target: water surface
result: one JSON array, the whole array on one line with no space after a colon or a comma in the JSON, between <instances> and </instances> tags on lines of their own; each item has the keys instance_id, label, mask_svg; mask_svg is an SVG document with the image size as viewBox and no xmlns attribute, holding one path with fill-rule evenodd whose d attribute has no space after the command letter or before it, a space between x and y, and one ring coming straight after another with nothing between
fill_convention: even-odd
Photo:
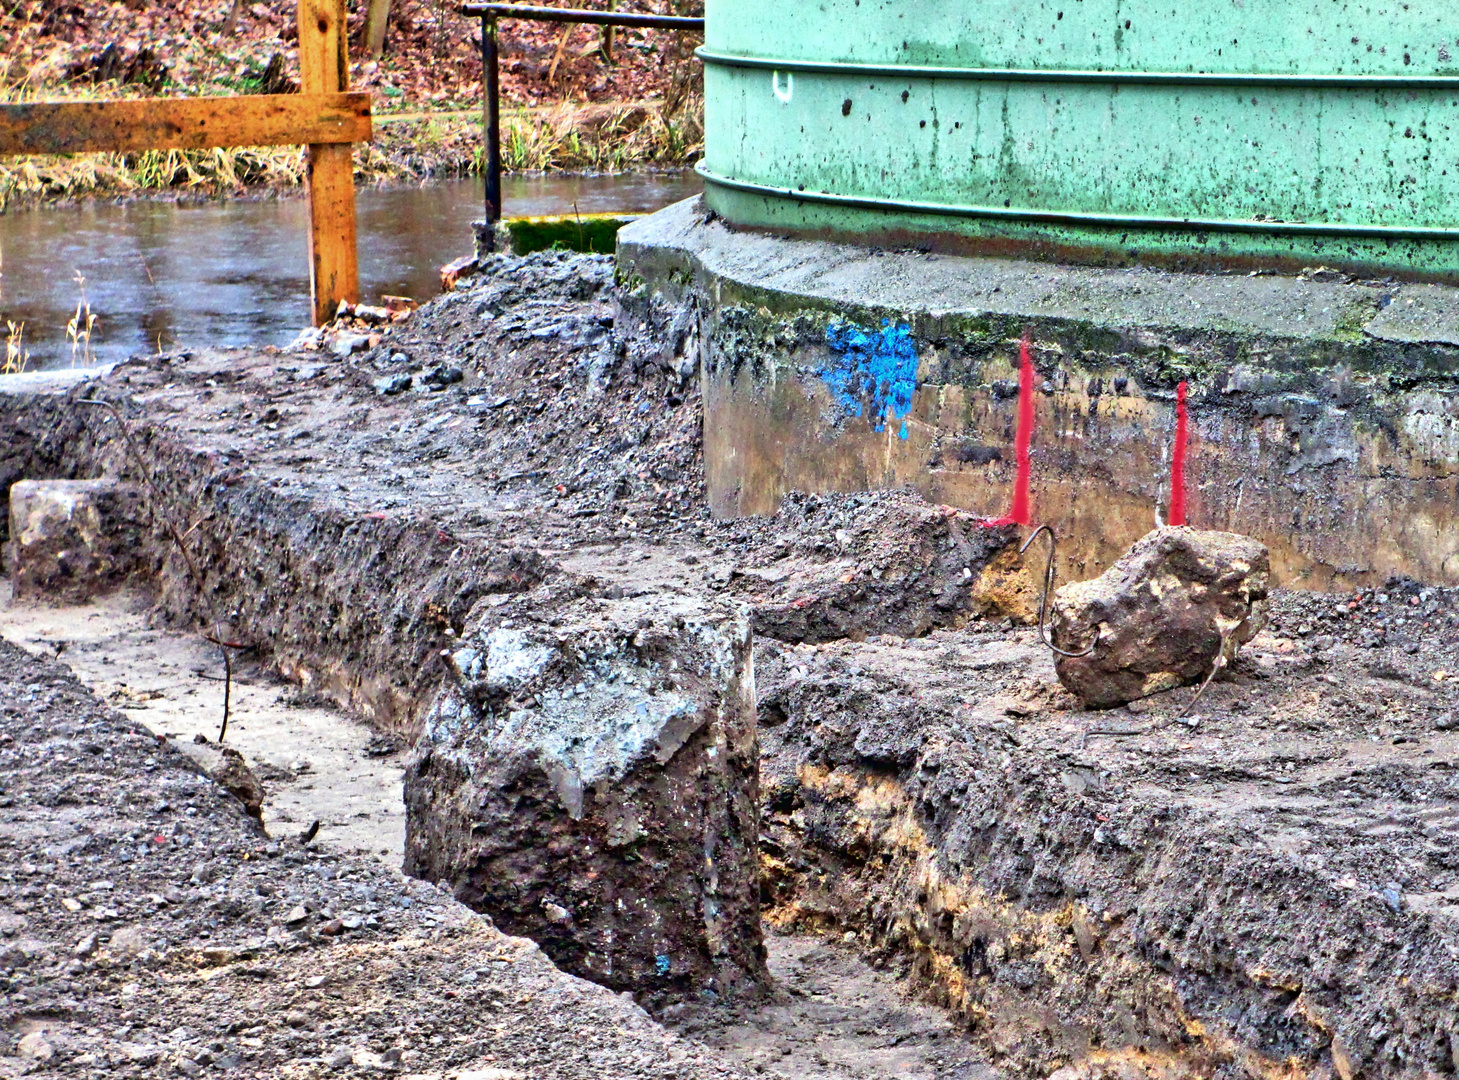
<instances>
[{"instance_id":1,"label":"water surface","mask_svg":"<svg viewBox=\"0 0 1459 1080\"><path fill-rule=\"evenodd\" d=\"M65 332L83 294L95 319L90 351L97 362L120 360L135 353L208 345L286 344L308 323L307 206L302 197L186 204L144 200L9 212L0 216L0 341L7 321L22 323L32 368L65 366L82 357ZM361 297L369 301L387 293L428 299L439 292L437 267L472 250L470 222L482 216L482 185L476 179L363 190L357 195ZM700 190L694 173L590 176L507 177L504 181L504 211L509 216L604 212L651 212Z\"/></svg>"}]
</instances>

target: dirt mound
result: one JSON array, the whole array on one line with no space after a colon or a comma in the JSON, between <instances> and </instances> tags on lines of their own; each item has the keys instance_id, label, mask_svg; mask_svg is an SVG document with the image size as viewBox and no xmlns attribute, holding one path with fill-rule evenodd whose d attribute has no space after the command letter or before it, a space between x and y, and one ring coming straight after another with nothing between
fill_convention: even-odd
<instances>
[{"instance_id":1,"label":"dirt mound","mask_svg":"<svg viewBox=\"0 0 1459 1080\"><path fill-rule=\"evenodd\" d=\"M980 614L1028 620L1038 601L1031 581L1019 571L1017 526L995 523L949 506L932 506L915 494L900 492L789 494L774 517L741 519L720 525L716 540L739 560L728 579L729 592L752 605L754 632L783 641L813 643L885 633L914 638L939 627L957 626Z\"/></svg>"}]
</instances>

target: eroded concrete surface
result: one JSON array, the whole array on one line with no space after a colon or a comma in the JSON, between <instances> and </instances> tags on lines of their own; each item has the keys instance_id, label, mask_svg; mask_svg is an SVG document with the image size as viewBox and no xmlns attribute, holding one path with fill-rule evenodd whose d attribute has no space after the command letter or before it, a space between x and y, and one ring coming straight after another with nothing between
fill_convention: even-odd
<instances>
[{"instance_id":1,"label":"eroded concrete surface","mask_svg":"<svg viewBox=\"0 0 1459 1080\"><path fill-rule=\"evenodd\" d=\"M1351 280L1327 270L1299 278L1083 268L874 249L732 231L690 200L632 224L620 233L620 277L635 290L694 303L704 365L706 483L709 503L719 515L770 513L789 490L828 491L910 486L928 498L994 516L1007 512L1014 480L1019 338L1029 333L1037 376L1032 492L1036 519L1053 524L1064 539L1065 573L1094 576L1166 512L1177 383L1189 382L1192 422L1188 469L1191 524L1253 535L1270 547L1278 582L1313 589L1380 583L1392 573L1459 584L1459 291L1439 286ZM867 385L847 399L848 369ZM902 343L912 350L904 371L896 359Z\"/></svg>"},{"instance_id":2,"label":"eroded concrete surface","mask_svg":"<svg viewBox=\"0 0 1459 1080\"><path fill-rule=\"evenodd\" d=\"M754 618L769 604L852 604L862 623L835 640L799 640L800 622L763 623L755 645L763 913L773 924L823 933L946 1007L977 1053L948 1055L937 1068L968 1070L982 1062L1022 1076L1421 1077L1455 1072L1459 975L1455 675L1459 670L1459 599L1453 589L1401 578L1357 593L1276 592L1270 624L1182 723L1189 687L1100 714L1085 712L1057 685L1049 655L1017 615L1018 568L1002 567L1005 607L988 617L960 600L909 638L881 632L878 588L840 591L844 583L903 581L908 589L977 588L982 573L935 556L956 538L930 514L911 535L891 529L883 546L850 527L886 496L813 497L776 518L715 523L703 495L695 321L682 310L614 290L602 259L501 260L463 292L427 309L379 348L341 361L314 354L208 353L124 364L84 390L117 400L157 480L156 508L194 527L205 588L229 634L245 635L253 655L349 705L382 728L412 736L449 672L444 660L496 610L571 592L583 604L737 598ZM0 397L0 470L8 477L132 472L115 420L62 394ZM161 618L189 622L205 615L187 572L159 533L150 562ZM722 1030L760 1005L698 999ZM777 591L786 580L811 581L803 598ZM424 800L419 814L471 813ZM423 376L459 365L462 380Z\"/></svg>"}]
</instances>

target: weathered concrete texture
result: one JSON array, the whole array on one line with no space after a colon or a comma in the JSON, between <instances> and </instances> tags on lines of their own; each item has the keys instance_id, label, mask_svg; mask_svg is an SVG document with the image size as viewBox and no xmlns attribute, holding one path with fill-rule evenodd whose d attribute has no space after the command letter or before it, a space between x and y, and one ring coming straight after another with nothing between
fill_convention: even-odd
<instances>
[{"instance_id":1,"label":"weathered concrete texture","mask_svg":"<svg viewBox=\"0 0 1459 1080\"><path fill-rule=\"evenodd\" d=\"M789 494L773 518L740 522L730 528L745 557L729 578L729 590L751 604L754 632L788 642L818 642L883 633L918 637L934 628L960 625L977 614L1033 620L1038 595L1017 554L1018 527L978 517L948 506L933 506L906 492L845 494Z\"/></svg>"},{"instance_id":2,"label":"weathered concrete texture","mask_svg":"<svg viewBox=\"0 0 1459 1080\"><path fill-rule=\"evenodd\" d=\"M1037 374L1032 463L1034 516L1059 530L1065 579L1093 576L1151 528L1167 497L1176 385L1190 383L1189 521L1253 536L1269 546L1276 582L1312 588L1381 581L1394 572L1436 582L1459 582L1459 354L1452 323L1459 292L1439 286L1352 282L1330 272L1295 278L1202 275L1071 267L873 249L731 231L691 200L631 224L619 233L619 280L649 296L700 299L706 472L710 506L721 516L770 513L788 490L839 491L912 486L929 499L997 517L1009 507L1015 470L1018 340L1030 331Z\"/></svg>"},{"instance_id":3,"label":"weathered concrete texture","mask_svg":"<svg viewBox=\"0 0 1459 1080\"><path fill-rule=\"evenodd\" d=\"M450 657L459 684L436 701L406 772L407 873L454 887L455 895L509 931L535 939L562 968L659 1004L689 995L739 996L761 987L766 979L758 916L758 753L751 637L746 616L729 606L709 607L661 596L607 601L579 598L571 588L557 603L537 594L495 607Z\"/></svg>"},{"instance_id":4,"label":"weathered concrete texture","mask_svg":"<svg viewBox=\"0 0 1459 1080\"><path fill-rule=\"evenodd\" d=\"M1100 577L1060 587L1052 603L1051 631L1055 644L1067 652L1088 654L1056 657L1055 665L1060 681L1089 707L1107 708L1179 686L1201 681L1233 660L1237 650L1264 627L1269 573L1268 553L1262 545L1244 536L1179 527L1164 527L1147 535Z\"/></svg>"},{"instance_id":5,"label":"weathered concrete texture","mask_svg":"<svg viewBox=\"0 0 1459 1080\"><path fill-rule=\"evenodd\" d=\"M108 478L85 480L20 480L9 488L9 541L5 546L4 564L11 577L14 598L76 604L116 588L145 557L145 509L141 492L134 486Z\"/></svg>"}]
</instances>

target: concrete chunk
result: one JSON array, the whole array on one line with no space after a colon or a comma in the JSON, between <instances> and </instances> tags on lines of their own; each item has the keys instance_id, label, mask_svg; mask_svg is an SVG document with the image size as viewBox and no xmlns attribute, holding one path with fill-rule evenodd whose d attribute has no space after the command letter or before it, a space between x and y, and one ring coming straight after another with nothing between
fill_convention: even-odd
<instances>
[{"instance_id":1,"label":"concrete chunk","mask_svg":"<svg viewBox=\"0 0 1459 1080\"><path fill-rule=\"evenodd\" d=\"M141 548L142 499L139 491L130 485L106 478L86 480L20 480L11 487L9 501L9 539L5 562L12 579L15 599L43 599L58 603L80 603L116 587L134 566Z\"/></svg>"},{"instance_id":2,"label":"concrete chunk","mask_svg":"<svg viewBox=\"0 0 1459 1080\"><path fill-rule=\"evenodd\" d=\"M1052 608L1054 642L1067 651L1079 651L1095 641L1093 652L1083 657L1058 657L1055 666L1061 682L1092 708L1110 707L1206 678L1217 662L1230 663L1240 645L1251 639L1264 625L1269 573L1268 550L1259 542L1236 534L1165 526L1146 535L1099 578L1067 585L1057 591Z\"/></svg>"},{"instance_id":3,"label":"concrete chunk","mask_svg":"<svg viewBox=\"0 0 1459 1080\"><path fill-rule=\"evenodd\" d=\"M729 997L757 989L765 981L758 909L758 794L753 665L748 620L741 611L662 596L606 601L572 597L560 604L514 600L500 607L447 658L457 683L437 700L406 772L406 872L452 886L458 898L491 916L504 930L535 939L560 967L655 1004L708 990Z\"/></svg>"}]
</instances>

